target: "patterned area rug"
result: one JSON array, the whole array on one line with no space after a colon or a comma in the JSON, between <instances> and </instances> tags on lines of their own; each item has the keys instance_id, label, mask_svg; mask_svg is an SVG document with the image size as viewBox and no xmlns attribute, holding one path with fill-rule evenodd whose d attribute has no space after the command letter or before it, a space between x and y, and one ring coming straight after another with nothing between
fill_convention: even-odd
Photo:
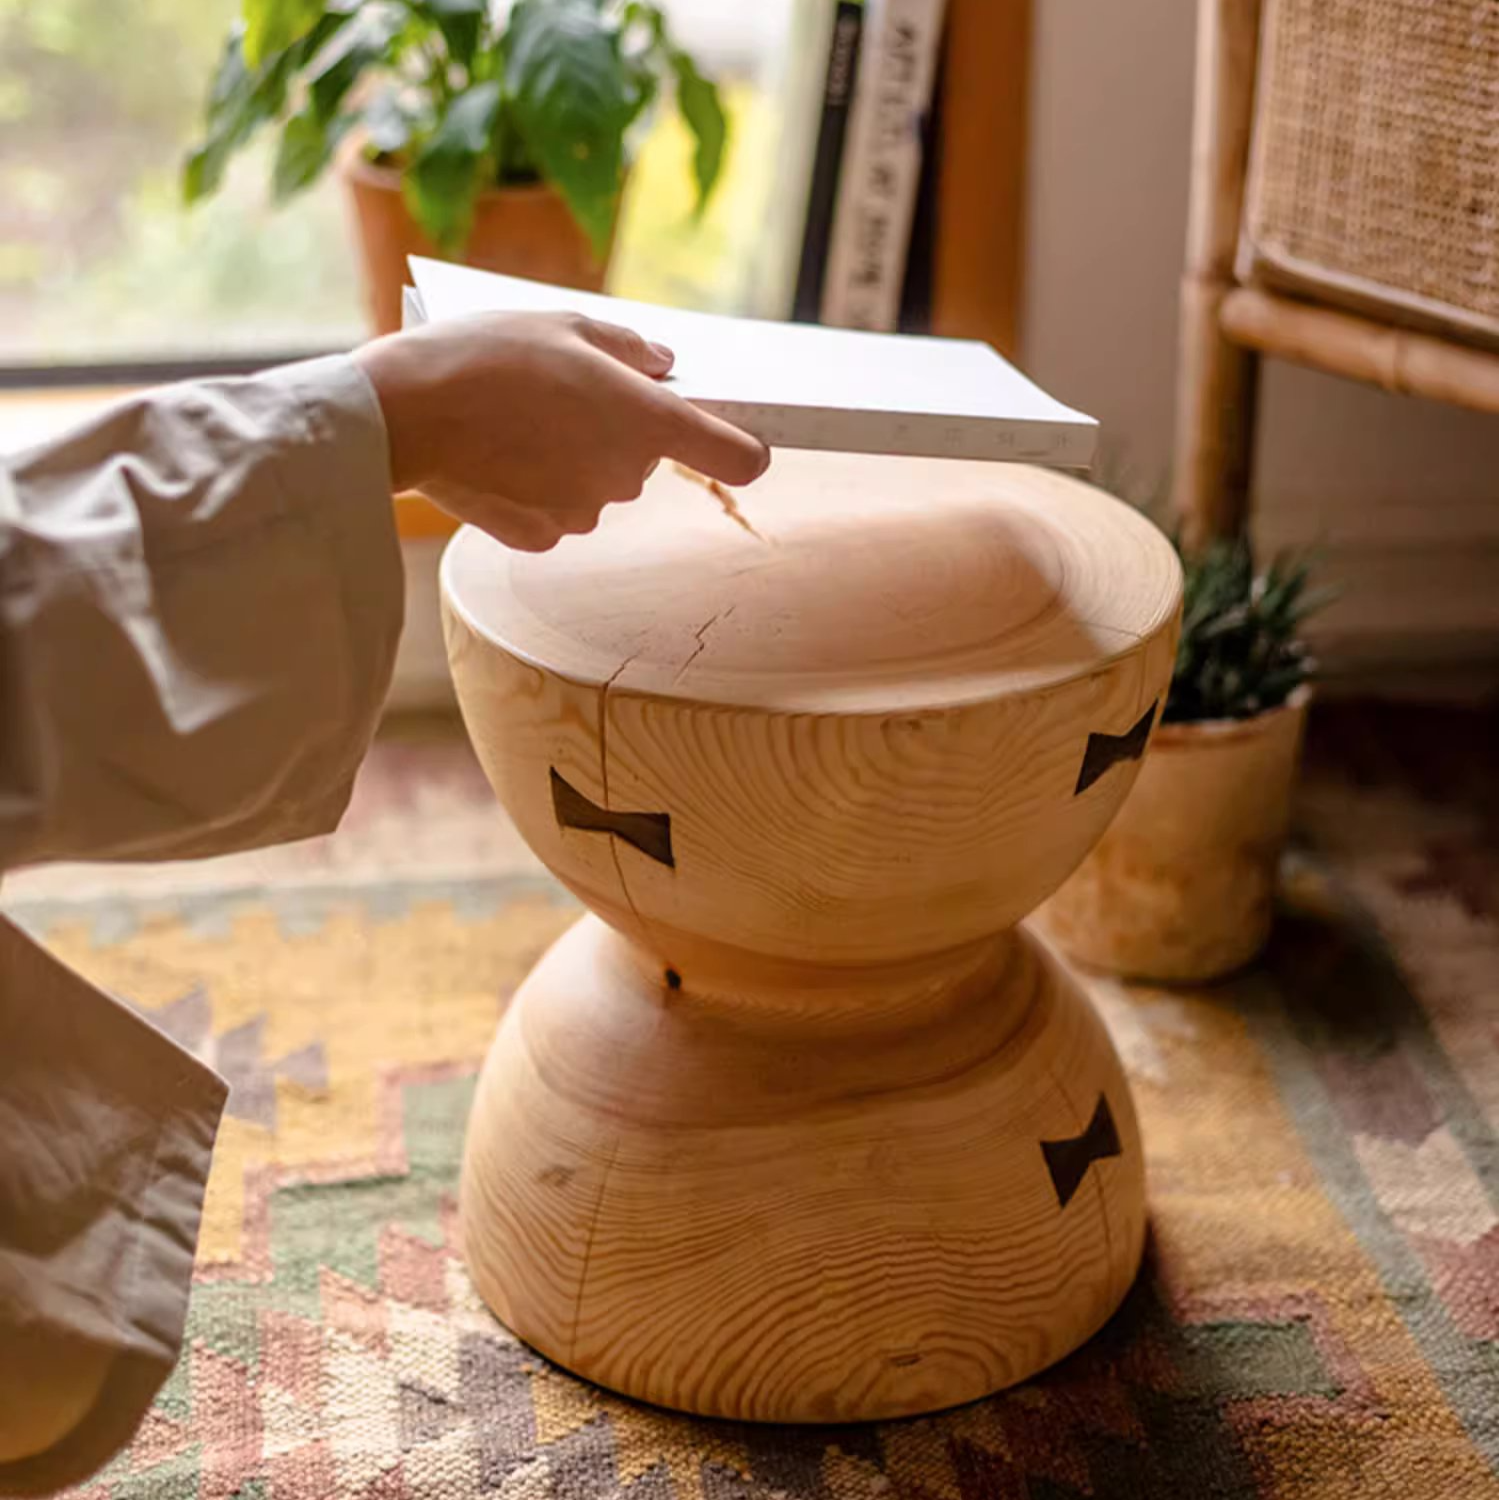
<instances>
[{"instance_id":1,"label":"patterned area rug","mask_svg":"<svg viewBox=\"0 0 1499 1500\"><path fill-rule=\"evenodd\" d=\"M1499 1494L1499 871L1490 754L1473 758L1471 724L1464 773L1368 763L1372 744L1389 757L1391 735L1358 728L1309 782L1301 816L1310 849L1288 872L1288 912L1260 970L1216 990L1173 992L1098 984L1097 997L1133 1076L1149 1158L1153 1238L1145 1273L1119 1317L1088 1347L1026 1388L932 1419L846 1430L757 1429L679 1418L611 1397L560 1373L510 1338L477 1302L454 1250L454 1179L475 1071L509 990L575 912L501 820L460 738L435 729L378 746L345 829L335 839L273 854L175 869L39 872L7 890L7 906L85 973L129 998L223 1070L233 1086L207 1203L186 1354L131 1450L77 1496L93 1500L446 1500L493 1495L508 1500L876 1500L1043 1500L1273 1496L1455 1500Z\"/></svg>"}]
</instances>

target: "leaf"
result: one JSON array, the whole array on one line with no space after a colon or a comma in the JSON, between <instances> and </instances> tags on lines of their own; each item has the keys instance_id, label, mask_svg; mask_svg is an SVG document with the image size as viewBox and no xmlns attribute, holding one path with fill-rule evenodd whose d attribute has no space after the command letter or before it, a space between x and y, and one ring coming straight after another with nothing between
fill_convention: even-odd
<instances>
[{"instance_id":1,"label":"leaf","mask_svg":"<svg viewBox=\"0 0 1499 1500\"><path fill-rule=\"evenodd\" d=\"M501 101L501 90L498 82L491 80L476 85L456 97L440 122L429 143L429 148L450 148L477 155L482 153L487 147Z\"/></svg>"},{"instance_id":2,"label":"leaf","mask_svg":"<svg viewBox=\"0 0 1499 1500\"><path fill-rule=\"evenodd\" d=\"M430 137L420 146L403 180L403 193L414 218L444 254L453 254L460 250L471 228L474 202L480 188L480 176L501 102L500 84L492 80L475 85L456 97Z\"/></svg>"},{"instance_id":3,"label":"leaf","mask_svg":"<svg viewBox=\"0 0 1499 1500\"><path fill-rule=\"evenodd\" d=\"M276 118L284 106L290 81L304 64L335 37L350 19L349 14L333 12L321 17L306 36L257 71L249 67L245 52L245 34L242 28L232 32L226 42L207 97L205 139L185 160L181 185L185 201L192 205L218 189L230 159L262 126Z\"/></svg>"},{"instance_id":4,"label":"leaf","mask_svg":"<svg viewBox=\"0 0 1499 1500\"><path fill-rule=\"evenodd\" d=\"M391 44L401 31L404 18L398 8L378 5L365 6L353 16L352 23L315 57L307 75L311 103L324 120L331 120L350 89L373 64L395 60L390 57Z\"/></svg>"},{"instance_id":5,"label":"leaf","mask_svg":"<svg viewBox=\"0 0 1499 1500\"><path fill-rule=\"evenodd\" d=\"M627 74L629 81L631 105L631 120L638 118L654 101L659 91L659 78L652 66L632 60L627 65Z\"/></svg>"},{"instance_id":6,"label":"leaf","mask_svg":"<svg viewBox=\"0 0 1499 1500\"><path fill-rule=\"evenodd\" d=\"M451 59L465 69L471 67L477 51L483 24L488 12L488 0L421 0L419 7L421 13L430 16L441 31Z\"/></svg>"},{"instance_id":7,"label":"leaf","mask_svg":"<svg viewBox=\"0 0 1499 1500\"><path fill-rule=\"evenodd\" d=\"M534 184L543 180L543 174L513 118L513 106L507 104L501 110L494 138L495 176L498 181L509 184Z\"/></svg>"},{"instance_id":8,"label":"leaf","mask_svg":"<svg viewBox=\"0 0 1499 1500\"><path fill-rule=\"evenodd\" d=\"M1184 619L1165 718L1176 722L1218 718L1243 718L1280 704L1313 673L1314 665L1297 635L1302 620L1329 600L1327 590L1308 590L1312 567L1306 557L1283 554L1259 571L1247 538L1219 541L1198 553L1184 554Z\"/></svg>"},{"instance_id":9,"label":"leaf","mask_svg":"<svg viewBox=\"0 0 1499 1500\"><path fill-rule=\"evenodd\" d=\"M258 70L269 57L285 50L306 36L324 14L325 7L321 0L243 0L245 26L244 37L244 55L249 68Z\"/></svg>"},{"instance_id":10,"label":"leaf","mask_svg":"<svg viewBox=\"0 0 1499 1500\"><path fill-rule=\"evenodd\" d=\"M663 10L649 0L628 0L621 13L621 29L632 33L637 29L644 31L650 41L628 62L637 91L636 112L648 105L655 91L655 72L663 63L670 68L676 83L678 108L695 141L694 174L698 190L697 213L702 214L720 174L727 141L727 121L717 86L702 74L691 56L672 44Z\"/></svg>"},{"instance_id":11,"label":"leaf","mask_svg":"<svg viewBox=\"0 0 1499 1500\"><path fill-rule=\"evenodd\" d=\"M688 54L676 50L670 57L676 78L678 107L695 140L694 173L698 191L697 214L703 214L721 171L727 138L727 122L716 85L702 76Z\"/></svg>"},{"instance_id":12,"label":"leaf","mask_svg":"<svg viewBox=\"0 0 1499 1500\"><path fill-rule=\"evenodd\" d=\"M645 0L627 0L621 14L621 28L640 26L647 30L657 46L665 46L667 41L666 22L664 14L658 6Z\"/></svg>"},{"instance_id":13,"label":"leaf","mask_svg":"<svg viewBox=\"0 0 1499 1500\"><path fill-rule=\"evenodd\" d=\"M416 111L403 102L399 86L390 86L375 94L363 111L361 124L369 143L377 153L391 155L404 151L409 144L421 120Z\"/></svg>"},{"instance_id":14,"label":"leaf","mask_svg":"<svg viewBox=\"0 0 1499 1500\"><path fill-rule=\"evenodd\" d=\"M282 203L310 185L323 171L342 137L354 122L346 116L329 121L316 108L310 107L289 119L283 130L272 172L272 194L276 203Z\"/></svg>"},{"instance_id":15,"label":"leaf","mask_svg":"<svg viewBox=\"0 0 1499 1500\"><path fill-rule=\"evenodd\" d=\"M510 14L505 84L513 102L514 115L530 153L563 196L598 254L605 252L611 236L622 175L624 134L632 117L632 91L617 37L592 0L519 0Z\"/></svg>"},{"instance_id":16,"label":"leaf","mask_svg":"<svg viewBox=\"0 0 1499 1500\"><path fill-rule=\"evenodd\" d=\"M237 107L237 103L254 85L254 77L245 59L243 27L235 27L228 36L210 87L206 108L206 114L210 122L222 118L226 113Z\"/></svg>"},{"instance_id":17,"label":"leaf","mask_svg":"<svg viewBox=\"0 0 1499 1500\"><path fill-rule=\"evenodd\" d=\"M183 163L180 188L184 203L191 206L211 196L221 182L225 164L224 154L206 144L190 151Z\"/></svg>"},{"instance_id":18,"label":"leaf","mask_svg":"<svg viewBox=\"0 0 1499 1500\"><path fill-rule=\"evenodd\" d=\"M250 117L255 81L245 61L242 32L236 29L227 40L210 87L206 111L207 130L204 142L188 156L184 167L182 187L185 202L192 204L212 194L218 188L231 153L253 127Z\"/></svg>"}]
</instances>

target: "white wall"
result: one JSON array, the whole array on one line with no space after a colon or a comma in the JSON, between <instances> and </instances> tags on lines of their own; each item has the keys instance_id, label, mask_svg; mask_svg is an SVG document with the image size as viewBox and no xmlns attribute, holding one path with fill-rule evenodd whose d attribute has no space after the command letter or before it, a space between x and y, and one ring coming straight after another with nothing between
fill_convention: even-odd
<instances>
[{"instance_id":1,"label":"white wall","mask_svg":"<svg viewBox=\"0 0 1499 1500\"><path fill-rule=\"evenodd\" d=\"M1143 481L1164 479L1169 461L1176 334L1176 291L1185 227L1193 42L1192 0L1036 0L1023 362L1039 382L1101 419L1106 442ZM1499 419L1401 398L1273 361L1264 375L1257 461L1257 533L1263 546L1313 542L1327 545L1327 571L1344 593L1322 629L1330 663L1499 658Z\"/></svg>"}]
</instances>

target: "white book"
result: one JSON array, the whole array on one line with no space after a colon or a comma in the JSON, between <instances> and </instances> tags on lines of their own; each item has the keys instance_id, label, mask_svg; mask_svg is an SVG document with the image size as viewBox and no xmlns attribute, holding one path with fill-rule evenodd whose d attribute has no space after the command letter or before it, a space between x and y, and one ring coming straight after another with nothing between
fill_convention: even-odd
<instances>
[{"instance_id":1,"label":"white book","mask_svg":"<svg viewBox=\"0 0 1499 1500\"><path fill-rule=\"evenodd\" d=\"M408 329L418 326L426 321L425 312L420 295L414 287L407 286L402 288L402 328Z\"/></svg>"},{"instance_id":2,"label":"white book","mask_svg":"<svg viewBox=\"0 0 1499 1500\"><path fill-rule=\"evenodd\" d=\"M406 305L407 320L435 322L485 311L569 311L624 326L672 349L677 359L667 383L687 401L748 431L770 446L1020 462L1071 468L1088 468L1096 447L1097 423L1053 399L982 342L851 331L698 312L586 293L413 256L410 265L415 288Z\"/></svg>"},{"instance_id":3,"label":"white book","mask_svg":"<svg viewBox=\"0 0 1499 1500\"><path fill-rule=\"evenodd\" d=\"M887 331L897 326L923 155L923 124L931 105L944 13L944 0L867 0L858 79L846 141L821 304L821 321L829 326Z\"/></svg>"}]
</instances>

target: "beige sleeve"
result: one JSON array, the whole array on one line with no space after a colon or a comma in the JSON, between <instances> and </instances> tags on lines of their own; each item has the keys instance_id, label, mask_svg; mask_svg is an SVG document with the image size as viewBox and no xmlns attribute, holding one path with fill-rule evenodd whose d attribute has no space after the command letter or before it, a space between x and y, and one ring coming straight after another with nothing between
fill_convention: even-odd
<instances>
[{"instance_id":1,"label":"beige sleeve","mask_svg":"<svg viewBox=\"0 0 1499 1500\"><path fill-rule=\"evenodd\" d=\"M219 1077L140 1017L66 969L13 927L0 920L0 1496L48 1494L91 1475L129 1440L176 1361L182 1339L204 1187L227 1086Z\"/></svg>"},{"instance_id":2,"label":"beige sleeve","mask_svg":"<svg viewBox=\"0 0 1499 1500\"><path fill-rule=\"evenodd\" d=\"M179 858L310 836L337 824L387 691L402 619L402 578L390 496L387 439L376 396L353 361L340 355L244 379L189 384L123 402L70 436L0 463L0 869L59 859Z\"/></svg>"}]
</instances>

